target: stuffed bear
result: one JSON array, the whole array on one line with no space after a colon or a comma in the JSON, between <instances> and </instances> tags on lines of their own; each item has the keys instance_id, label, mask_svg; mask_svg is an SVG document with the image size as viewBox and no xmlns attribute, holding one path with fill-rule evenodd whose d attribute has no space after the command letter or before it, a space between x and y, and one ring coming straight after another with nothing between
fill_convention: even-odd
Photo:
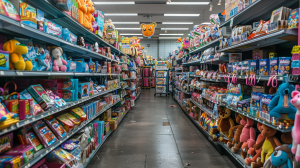
<instances>
[{"instance_id":1,"label":"stuffed bear","mask_svg":"<svg viewBox=\"0 0 300 168\"><path fill-rule=\"evenodd\" d=\"M241 153L241 156L244 158L246 158L247 154L247 149L253 147L254 143L255 145L256 132L254 128L253 129L254 121L254 120L250 118L247 118L247 123L244 127L241 134L240 138L240 142L242 142L244 143L243 146ZM244 147L247 146L246 148Z\"/></svg>"},{"instance_id":2,"label":"stuffed bear","mask_svg":"<svg viewBox=\"0 0 300 168\"><path fill-rule=\"evenodd\" d=\"M254 168L258 168L262 167L264 163L271 155L274 151L276 147L281 145L280 141L274 136L276 134L277 130L269 127L263 124L262 123L261 129L261 133L263 137L263 138L259 143L254 145L254 149L258 151L261 147L262 148L261 155L261 161L256 162L258 163L253 162L251 163L251 167Z\"/></svg>"},{"instance_id":3,"label":"stuffed bear","mask_svg":"<svg viewBox=\"0 0 300 168\"><path fill-rule=\"evenodd\" d=\"M59 71L66 72L67 68L65 65L67 65L67 62L63 59L61 57L63 53L63 51L61 47L59 47L55 48L52 52L52 56L54 57L53 64L53 71Z\"/></svg>"},{"instance_id":4,"label":"stuffed bear","mask_svg":"<svg viewBox=\"0 0 300 168\"><path fill-rule=\"evenodd\" d=\"M218 127L217 129L228 137L229 135L229 131L234 125L234 121L230 118L231 112L231 110L227 108L225 108L225 110L220 112L219 115L219 119L217 123ZM222 137L218 139L222 142L226 142L225 141Z\"/></svg>"},{"instance_id":5,"label":"stuffed bear","mask_svg":"<svg viewBox=\"0 0 300 168\"><path fill-rule=\"evenodd\" d=\"M258 150L256 150L252 147L251 147L247 150L247 154L252 156L250 157L252 158L247 158L246 157L245 162L247 165L251 165L252 162L256 162L256 161L259 157L260 159L261 153L262 148L261 148ZM259 134L256 140L256 144L258 144L263 138L262 134ZM261 132L262 124L263 123L257 123L257 127L260 132ZM248 148L248 146L245 147ZM243 146L242 149L244 149Z\"/></svg>"},{"instance_id":6,"label":"stuffed bear","mask_svg":"<svg viewBox=\"0 0 300 168\"><path fill-rule=\"evenodd\" d=\"M20 44L20 42L14 39L7 41L3 46L3 50L9 52L9 69L12 70L26 70L31 71L33 67L32 62L28 60L26 61L25 62L21 54L25 54L28 53L28 49L26 45Z\"/></svg>"},{"instance_id":7,"label":"stuffed bear","mask_svg":"<svg viewBox=\"0 0 300 168\"><path fill-rule=\"evenodd\" d=\"M150 37L154 34L155 30L155 28L157 25L157 23L153 22L150 24L146 24L142 23L140 27L142 28L142 33L144 37Z\"/></svg>"},{"instance_id":8,"label":"stuffed bear","mask_svg":"<svg viewBox=\"0 0 300 168\"><path fill-rule=\"evenodd\" d=\"M233 127L229 130L229 134L228 138L231 139L228 141L227 146L230 148L232 148L232 151L236 151L231 147L235 146L235 148L239 149L242 145L244 143L240 142L240 136L242 132L243 127L245 126L247 121L246 122L246 117L238 113L235 113L236 122L240 124L241 125L237 125ZM231 138L233 138L233 140L232 142Z\"/></svg>"},{"instance_id":9,"label":"stuffed bear","mask_svg":"<svg viewBox=\"0 0 300 168\"><path fill-rule=\"evenodd\" d=\"M283 83L279 86L277 91L275 97L273 97L269 105L269 111L270 117L273 117L280 118L282 113L287 114L287 115L289 119L294 120L295 118L296 109L293 105L292 107L291 101L290 103L292 91L296 90L295 89L294 85L290 84L287 82L284 83L285 80L283 80Z\"/></svg>"}]
</instances>

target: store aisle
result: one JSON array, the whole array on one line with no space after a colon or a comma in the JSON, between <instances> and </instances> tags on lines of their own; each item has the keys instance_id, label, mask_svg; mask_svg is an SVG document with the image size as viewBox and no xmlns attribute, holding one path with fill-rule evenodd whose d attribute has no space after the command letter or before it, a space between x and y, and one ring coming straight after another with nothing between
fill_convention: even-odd
<instances>
[{"instance_id":1,"label":"store aisle","mask_svg":"<svg viewBox=\"0 0 300 168\"><path fill-rule=\"evenodd\" d=\"M106 141L90 163L88 168L106 167L113 168L181 168L185 167L190 168L236 168L227 157L219 155L211 145L181 110L177 103L171 97L159 96L154 97L154 89L143 89L135 107L127 115L117 129ZM177 105L177 107L167 107L170 105ZM189 166L185 165L189 162Z\"/></svg>"}]
</instances>

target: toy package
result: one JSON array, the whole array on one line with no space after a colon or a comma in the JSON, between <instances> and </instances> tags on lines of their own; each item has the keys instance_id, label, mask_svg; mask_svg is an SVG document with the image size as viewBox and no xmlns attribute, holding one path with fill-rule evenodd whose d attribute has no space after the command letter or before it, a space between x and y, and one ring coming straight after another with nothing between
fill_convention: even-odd
<instances>
[{"instance_id":1,"label":"toy package","mask_svg":"<svg viewBox=\"0 0 300 168\"><path fill-rule=\"evenodd\" d=\"M249 63L250 69L250 75L257 74L258 74L258 71L257 71L259 68L259 61L257 60L252 60L248 61L251 63Z\"/></svg>"},{"instance_id":2,"label":"toy package","mask_svg":"<svg viewBox=\"0 0 300 168\"><path fill-rule=\"evenodd\" d=\"M96 34L102 38L103 38L103 33L104 17L104 13L102 11L96 10L94 13L95 20L97 23L99 27L99 30L96 31Z\"/></svg>"},{"instance_id":3,"label":"toy package","mask_svg":"<svg viewBox=\"0 0 300 168\"><path fill-rule=\"evenodd\" d=\"M62 27L59 25L45 18L44 21L44 28L45 32L51 35L56 36L60 38L62 38Z\"/></svg>"},{"instance_id":4,"label":"toy package","mask_svg":"<svg viewBox=\"0 0 300 168\"><path fill-rule=\"evenodd\" d=\"M62 0L64 1L60 0L54 0L54 1L56 4L58 6L63 9L63 10L68 12L71 11L71 10L73 6L73 0Z\"/></svg>"},{"instance_id":5,"label":"toy package","mask_svg":"<svg viewBox=\"0 0 300 168\"><path fill-rule=\"evenodd\" d=\"M62 31L62 39L74 44L77 44L77 36L68 30L68 28L63 28Z\"/></svg>"},{"instance_id":6,"label":"toy package","mask_svg":"<svg viewBox=\"0 0 300 168\"><path fill-rule=\"evenodd\" d=\"M13 133L9 133L9 134L4 135L0 137L0 154L5 152L11 150L13 146Z\"/></svg>"},{"instance_id":7,"label":"toy package","mask_svg":"<svg viewBox=\"0 0 300 168\"><path fill-rule=\"evenodd\" d=\"M65 130L54 117L53 119L47 120L46 119L46 123L52 131L56 136L56 137L61 138L65 137L67 133L66 132Z\"/></svg>"},{"instance_id":8,"label":"toy package","mask_svg":"<svg viewBox=\"0 0 300 168\"><path fill-rule=\"evenodd\" d=\"M278 76L283 76L288 75L290 74L291 66L290 68L291 64L291 57L280 57L278 58L279 60L279 65Z\"/></svg>"},{"instance_id":9,"label":"toy package","mask_svg":"<svg viewBox=\"0 0 300 168\"><path fill-rule=\"evenodd\" d=\"M34 28L37 28L37 20L36 15L37 17L36 10L36 9L22 0L19 0L20 12L21 23L22 23Z\"/></svg>"},{"instance_id":10,"label":"toy package","mask_svg":"<svg viewBox=\"0 0 300 168\"><path fill-rule=\"evenodd\" d=\"M40 113L44 112L44 111L41 107L33 98L28 92L26 89L21 92L20 93L20 99L31 99L32 101L32 105L30 106L30 110L34 116L35 115L36 115Z\"/></svg>"},{"instance_id":11,"label":"toy package","mask_svg":"<svg viewBox=\"0 0 300 168\"><path fill-rule=\"evenodd\" d=\"M20 140L21 144L26 145L32 145L35 151L36 152L43 148L43 146L40 141L37 137L32 127L25 127L27 128L22 128L18 134L18 139Z\"/></svg>"},{"instance_id":12,"label":"toy package","mask_svg":"<svg viewBox=\"0 0 300 168\"><path fill-rule=\"evenodd\" d=\"M74 90L70 90L68 91L64 91L60 92L63 94L61 96L64 101L69 102L76 101L77 99L76 94L78 96L76 91Z\"/></svg>"},{"instance_id":13,"label":"toy package","mask_svg":"<svg viewBox=\"0 0 300 168\"><path fill-rule=\"evenodd\" d=\"M269 62L270 64L269 59L260 59L259 62L259 66L260 72L259 70L259 75L269 75Z\"/></svg>"},{"instance_id":14,"label":"toy package","mask_svg":"<svg viewBox=\"0 0 300 168\"><path fill-rule=\"evenodd\" d=\"M28 90L28 91L33 97L40 105L43 109L48 109L54 106L55 103L54 102L48 95L41 85L39 84L37 85L32 85L26 89Z\"/></svg>"},{"instance_id":15,"label":"toy package","mask_svg":"<svg viewBox=\"0 0 300 168\"><path fill-rule=\"evenodd\" d=\"M69 140L67 141L62 144L61 143L61 148L68 151L71 151L78 147L78 145L79 141L75 141Z\"/></svg>"},{"instance_id":16,"label":"toy package","mask_svg":"<svg viewBox=\"0 0 300 168\"><path fill-rule=\"evenodd\" d=\"M20 156L4 155L2 156L0 156L0 167L3 168L17 168L21 167L24 163L23 160L24 160L22 155Z\"/></svg>"},{"instance_id":17,"label":"toy package","mask_svg":"<svg viewBox=\"0 0 300 168\"><path fill-rule=\"evenodd\" d=\"M67 72L76 72L76 66L77 66L76 62L71 60L67 60Z\"/></svg>"},{"instance_id":18,"label":"toy package","mask_svg":"<svg viewBox=\"0 0 300 168\"><path fill-rule=\"evenodd\" d=\"M45 20L44 16L44 12L43 12L38 9L37 10L37 18L36 16L37 24L37 29L41 31L44 31L44 18Z\"/></svg>"},{"instance_id":19,"label":"toy package","mask_svg":"<svg viewBox=\"0 0 300 168\"><path fill-rule=\"evenodd\" d=\"M250 113L251 115L256 116L258 117L259 113L260 107L261 93L259 92L252 92L251 95L250 111Z\"/></svg>"},{"instance_id":20,"label":"toy package","mask_svg":"<svg viewBox=\"0 0 300 168\"><path fill-rule=\"evenodd\" d=\"M270 75L277 75L278 73L278 57L274 57L276 58L271 58L269 59L270 63L270 67L269 71Z\"/></svg>"},{"instance_id":21,"label":"toy package","mask_svg":"<svg viewBox=\"0 0 300 168\"><path fill-rule=\"evenodd\" d=\"M20 21L19 14L18 14L16 9L14 5L8 0L0 0L3 2L0 2L4 10L4 14L9 17L18 21ZM2 10L1 9L1 14L3 14Z\"/></svg>"},{"instance_id":22,"label":"toy package","mask_svg":"<svg viewBox=\"0 0 300 168\"><path fill-rule=\"evenodd\" d=\"M273 122L274 121L270 118L269 111L269 105L271 101L271 99L275 96L268 94L263 94L261 95L260 108L260 116L259 114L260 118L261 118L269 122Z\"/></svg>"},{"instance_id":23,"label":"toy package","mask_svg":"<svg viewBox=\"0 0 300 168\"><path fill-rule=\"evenodd\" d=\"M69 132L73 130L74 126L73 122L68 119L69 118L65 117L66 116L62 114L62 115L56 117L56 118L66 131Z\"/></svg>"},{"instance_id":24,"label":"toy package","mask_svg":"<svg viewBox=\"0 0 300 168\"><path fill-rule=\"evenodd\" d=\"M288 22L288 29L298 28L299 16L299 8L295 8L297 9L292 10L289 15Z\"/></svg>"},{"instance_id":25,"label":"toy package","mask_svg":"<svg viewBox=\"0 0 300 168\"><path fill-rule=\"evenodd\" d=\"M26 164L28 162L34 157L34 153L35 153L34 149L32 145L19 145L15 147L14 147L9 151L5 153L5 155L18 156L22 156L23 158L23 163Z\"/></svg>"},{"instance_id":26,"label":"toy package","mask_svg":"<svg viewBox=\"0 0 300 168\"><path fill-rule=\"evenodd\" d=\"M74 129L79 126L81 122L79 121L81 120L79 120L72 115L68 113L64 113L66 114L63 114L66 118L70 120L74 125Z\"/></svg>"},{"instance_id":27,"label":"toy package","mask_svg":"<svg viewBox=\"0 0 300 168\"><path fill-rule=\"evenodd\" d=\"M44 122L41 121L37 122L37 123L33 125L33 128L45 148L50 146L56 142L58 140L52 132Z\"/></svg>"},{"instance_id":28,"label":"toy package","mask_svg":"<svg viewBox=\"0 0 300 168\"><path fill-rule=\"evenodd\" d=\"M84 82L86 83L80 83L78 84L78 88L79 96L78 94L79 98L82 98L80 99L84 98L89 97L89 82Z\"/></svg>"},{"instance_id":29,"label":"toy package","mask_svg":"<svg viewBox=\"0 0 300 168\"><path fill-rule=\"evenodd\" d=\"M83 110L79 107L78 107L71 109L70 113L74 116L81 121L85 121L86 119L86 115Z\"/></svg>"},{"instance_id":30,"label":"toy package","mask_svg":"<svg viewBox=\"0 0 300 168\"><path fill-rule=\"evenodd\" d=\"M0 50L0 70L9 70L9 52L7 51Z\"/></svg>"},{"instance_id":31,"label":"toy package","mask_svg":"<svg viewBox=\"0 0 300 168\"><path fill-rule=\"evenodd\" d=\"M78 163L77 164L77 159L72 155L63 149L62 148L58 148L54 150L49 153L46 157L47 161L55 163L60 163L65 164L70 168L75 167Z\"/></svg>"}]
</instances>

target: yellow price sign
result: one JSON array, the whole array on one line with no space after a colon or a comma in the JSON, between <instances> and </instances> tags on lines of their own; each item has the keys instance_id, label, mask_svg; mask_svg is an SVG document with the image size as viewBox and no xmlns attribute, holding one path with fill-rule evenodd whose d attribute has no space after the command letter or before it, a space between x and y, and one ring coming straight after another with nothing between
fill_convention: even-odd
<instances>
[{"instance_id":1,"label":"yellow price sign","mask_svg":"<svg viewBox=\"0 0 300 168\"><path fill-rule=\"evenodd\" d=\"M294 54L300 53L300 46L298 45L299 46L294 46L291 53Z\"/></svg>"}]
</instances>

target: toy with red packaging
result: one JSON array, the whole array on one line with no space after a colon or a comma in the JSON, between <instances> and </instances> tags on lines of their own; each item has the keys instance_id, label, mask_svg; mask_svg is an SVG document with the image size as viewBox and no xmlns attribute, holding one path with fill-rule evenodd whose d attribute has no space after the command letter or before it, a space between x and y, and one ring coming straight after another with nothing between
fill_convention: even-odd
<instances>
[{"instance_id":1,"label":"toy with red packaging","mask_svg":"<svg viewBox=\"0 0 300 168\"><path fill-rule=\"evenodd\" d=\"M65 113L64 116L69 119L69 120L73 122L74 126L74 129L80 125L80 120L79 120L72 115L68 113Z\"/></svg>"},{"instance_id":2,"label":"toy with red packaging","mask_svg":"<svg viewBox=\"0 0 300 168\"><path fill-rule=\"evenodd\" d=\"M49 120L46 120L46 123L52 131L56 136L56 137L61 138L65 137L67 133L66 132L65 130L59 123L55 118L53 118Z\"/></svg>"},{"instance_id":3,"label":"toy with red packaging","mask_svg":"<svg viewBox=\"0 0 300 168\"><path fill-rule=\"evenodd\" d=\"M50 146L56 142L58 140L49 128L44 122L41 121L37 122L37 123L33 125L33 128L45 148Z\"/></svg>"},{"instance_id":4,"label":"toy with red packaging","mask_svg":"<svg viewBox=\"0 0 300 168\"><path fill-rule=\"evenodd\" d=\"M85 121L86 119L86 114L84 112L80 107L76 107L76 108L71 109L70 113L75 117L81 121Z\"/></svg>"},{"instance_id":5,"label":"toy with red packaging","mask_svg":"<svg viewBox=\"0 0 300 168\"><path fill-rule=\"evenodd\" d=\"M36 152L42 149L43 147L43 146L40 141L37 137L37 136L32 127L30 126L25 126L25 127L21 129L18 133L18 138L21 143L21 144L26 145L32 145L35 151Z\"/></svg>"},{"instance_id":6,"label":"toy with red packaging","mask_svg":"<svg viewBox=\"0 0 300 168\"><path fill-rule=\"evenodd\" d=\"M56 118L66 131L69 132L73 130L74 126L73 122L71 121L66 117L62 114L62 115L56 117Z\"/></svg>"},{"instance_id":7,"label":"toy with red packaging","mask_svg":"<svg viewBox=\"0 0 300 168\"><path fill-rule=\"evenodd\" d=\"M32 145L19 145L15 147L14 147L9 151L5 153L5 155L18 156L22 156L23 160L24 165L25 164L31 160L32 159L33 159L35 153L34 149Z\"/></svg>"}]
</instances>

